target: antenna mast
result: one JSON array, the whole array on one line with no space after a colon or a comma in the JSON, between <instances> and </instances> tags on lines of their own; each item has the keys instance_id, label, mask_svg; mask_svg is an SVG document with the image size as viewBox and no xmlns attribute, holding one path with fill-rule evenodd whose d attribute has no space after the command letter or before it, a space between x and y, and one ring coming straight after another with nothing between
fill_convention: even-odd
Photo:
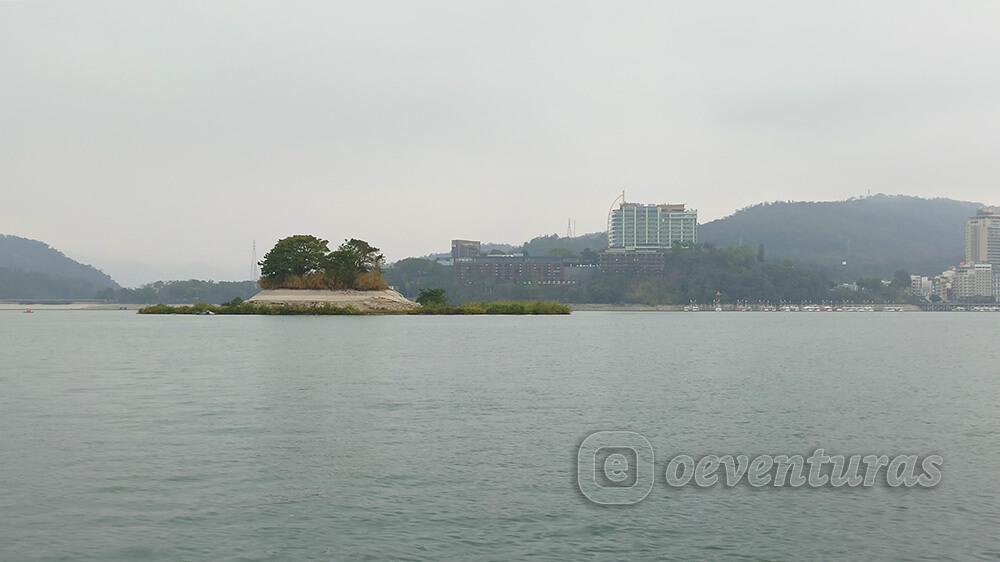
<instances>
[{"instance_id":1,"label":"antenna mast","mask_svg":"<svg viewBox=\"0 0 1000 562\"><path fill-rule=\"evenodd\" d=\"M252 252L250 270L250 280L257 280L258 277L257 272L257 266L258 268L257 259L256 243L255 240L252 243Z\"/></svg>"}]
</instances>

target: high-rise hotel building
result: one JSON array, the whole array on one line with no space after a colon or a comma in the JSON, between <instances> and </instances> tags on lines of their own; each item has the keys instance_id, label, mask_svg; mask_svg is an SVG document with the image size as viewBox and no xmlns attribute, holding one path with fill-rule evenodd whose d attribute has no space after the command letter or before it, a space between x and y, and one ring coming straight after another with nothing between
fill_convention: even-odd
<instances>
[{"instance_id":1,"label":"high-rise hotel building","mask_svg":"<svg viewBox=\"0 0 1000 562\"><path fill-rule=\"evenodd\" d=\"M966 251L965 260L967 264L988 263L993 265L995 269L1000 268L1000 209L994 208L984 208L979 211L976 216L969 219L966 225L965 237Z\"/></svg>"},{"instance_id":2,"label":"high-rise hotel building","mask_svg":"<svg viewBox=\"0 0 1000 562\"><path fill-rule=\"evenodd\" d=\"M609 248L624 250L658 250L669 249L675 244L692 244L697 242L697 209L687 209L684 204L642 204L622 202L617 208L612 209L609 216L608 233Z\"/></svg>"}]
</instances>

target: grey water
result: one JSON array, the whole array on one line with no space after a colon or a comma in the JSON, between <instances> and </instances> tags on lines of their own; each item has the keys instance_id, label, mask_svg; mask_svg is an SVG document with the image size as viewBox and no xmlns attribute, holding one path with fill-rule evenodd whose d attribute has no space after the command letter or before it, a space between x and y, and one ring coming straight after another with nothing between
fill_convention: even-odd
<instances>
[{"instance_id":1,"label":"grey water","mask_svg":"<svg viewBox=\"0 0 1000 562\"><path fill-rule=\"evenodd\" d=\"M142 316L127 312L38 311L32 315L0 311L0 561L346 560L813 559L975 560L1000 558L1000 314L579 313L537 317L238 317ZM577 488L577 447L594 430L640 431L653 444L658 460L678 454L808 454L820 446L830 453L941 454L943 480L935 488L671 488L658 479L647 499L633 506L598 506L586 500Z\"/></svg>"}]
</instances>

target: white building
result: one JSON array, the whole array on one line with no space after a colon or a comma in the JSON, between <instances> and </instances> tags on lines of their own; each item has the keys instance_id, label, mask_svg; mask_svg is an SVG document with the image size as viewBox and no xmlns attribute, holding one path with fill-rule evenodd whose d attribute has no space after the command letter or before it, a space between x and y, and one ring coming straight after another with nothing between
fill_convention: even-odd
<instances>
[{"instance_id":1,"label":"white building","mask_svg":"<svg viewBox=\"0 0 1000 562\"><path fill-rule=\"evenodd\" d=\"M956 271L952 283L952 298L957 301L971 301L991 299L994 297L994 277L992 264L987 263L978 263L974 264L962 264Z\"/></svg>"},{"instance_id":2,"label":"white building","mask_svg":"<svg viewBox=\"0 0 1000 562\"><path fill-rule=\"evenodd\" d=\"M688 208L683 204L673 204L651 205L622 202L619 207L613 209L609 215L608 230L609 248L627 250L659 250L670 249L675 244L697 244L697 210Z\"/></svg>"},{"instance_id":3,"label":"white building","mask_svg":"<svg viewBox=\"0 0 1000 562\"><path fill-rule=\"evenodd\" d=\"M1000 268L1000 209L988 207L982 209L967 222L965 231L966 263L990 263L996 268Z\"/></svg>"},{"instance_id":4,"label":"white building","mask_svg":"<svg viewBox=\"0 0 1000 562\"><path fill-rule=\"evenodd\" d=\"M911 275L911 286L910 290L913 295L929 300L934 291L934 284L931 278L924 276Z\"/></svg>"}]
</instances>

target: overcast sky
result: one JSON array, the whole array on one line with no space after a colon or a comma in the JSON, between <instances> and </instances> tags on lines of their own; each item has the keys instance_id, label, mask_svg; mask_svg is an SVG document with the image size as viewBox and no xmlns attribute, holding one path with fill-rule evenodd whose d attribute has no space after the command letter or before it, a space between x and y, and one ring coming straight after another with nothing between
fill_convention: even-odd
<instances>
[{"instance_id":1,"label":"overcast sky","mask_svg":"<svg viewBox=\"0 0 1000 562\"><path fill-rule=\"evenodd\" d=\"M252 240L262 255L279 237L308 232L334 241L357 236L380 246L391 260L448 249L452 237L519 243L539 234L564 233L571 217L580 233L605 229L608 206L623 187L633 202L685 202L699 210L702 223L762 200L831 200L877 191L1000 203L1000 2L915 1L549 2L419 1L391 2L0 2L0 232L40 239L130 285L162 278L248 278Z\"/></svg>"}]
</instances>

